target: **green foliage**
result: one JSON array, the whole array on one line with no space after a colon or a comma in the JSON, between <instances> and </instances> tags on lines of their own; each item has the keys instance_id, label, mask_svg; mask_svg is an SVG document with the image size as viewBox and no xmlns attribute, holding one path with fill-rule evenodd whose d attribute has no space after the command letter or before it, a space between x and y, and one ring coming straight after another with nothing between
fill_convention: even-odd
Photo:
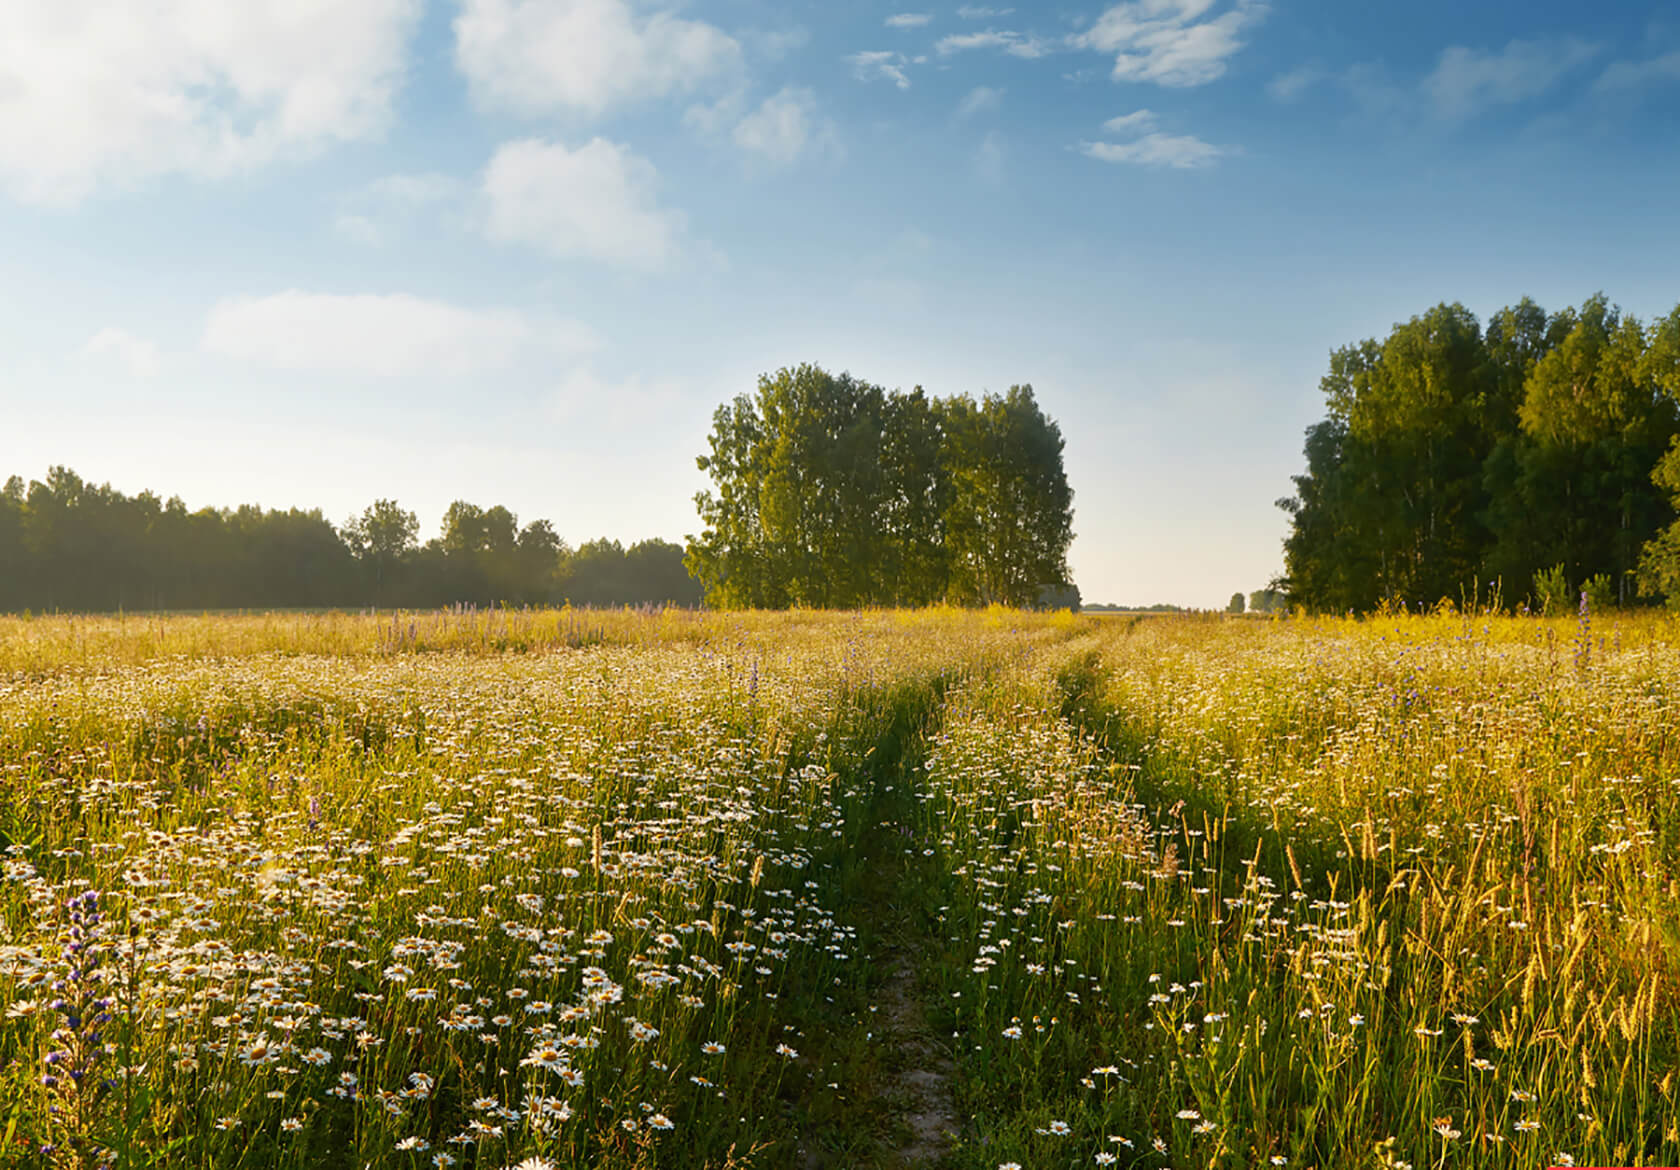
<instances>
[{"instance_id":1,"label":"green foliage","mask_svg":"<svg viewBox=\"0 0 1680 1170\"><path fill-rule=\"evenodd\" d=\"M1607 574L1616 603L1632 601L1636 581L1651 591L1662 575L1653 562L1636 578L1642 551L1673 514L1651 482L1651 470L1677 430L1676 395L1680 388L1680 309L1648 329L1598 296L1549 317L1528 298L1492 317L1484 333L1462 305L1443 305L1394 328L1383 343L1370 340L1336 351L1322 385L1329 416L1307 432L1307 474L1296 478L1296 496L1280 503L1293 517L1285 547L1288 583L1295 599L1315 611L1371 610L1382 604L1429 605L1491 580L1532 580L1554 565L1575 581Z\"/></svg>"},{"instance_id":2,"label":"green foliage","mask_svg":"<svg viewBox=\"0 0 1680 1170\"><path fill-rule=\"evenodd\" d=\"M695 498L705 531L689 542L687 566L704 584L708 602L723 607L923 605L943 599L969 604L1033 605L1044 587L1067 585L1066 548L1071 539L1071 494L1062 465L1060 429L1039 410L1029 386L1012 387L1006 395L932 400L919 389L897 393L807 364L760 377L757 391L718 408L701 467L714 484Z\"/></svg>"},{"instance_id":3,"label":"green foliage","mask_svg":"<svg viewBox=\"0 0 1680 1170\"><path fill-rule=\"evenodd\" d=\"M681 548L655 539L603 556L607 542L578 560L547 519L520 525L505 506L482 508L459 499L446 509L439 538L418 545L418 518L391 499L377 500L338 530L318 511L206 508L190 512L178 497L164 501L149 491L130 498L107 485L93 486L65 467L53 467L44 480L27 484L15 475L0 488L0 612L364 606L525 605L556 603L570 596L580 604L604 606L699 602L699 585L683 571Z\"/></svg>"},{"instance_id":4,"label":"green foliage","mask_svg":"<svg viewBox=\"0 0 1680 1170\"><path fill-rule=\"evenodd\" d=\"M616 541L602 539L583 543L563 564L559 591L573 605L611 606L620 605L666 605L697 606L702 601L700 584L686 571L682 546L658 539L639 542L626 549Z\"/></svg>"},{"instance_id":5,"label":"green foliage","mask_svg":"<svg viewBox=\"0 0 1680 1170\"><path fill-rule=\"evenodd\" d=\"M1617 585L1608 573L1598 573L1584 582L1582 588L1589 612L1595 614L1605 612L1615 607L1618 603Z\"/></svg>"},{"instance_id":6,"label":"green foliage","mask_svg":"<svg viewBox=\"0 0 1680 1170\"><path fill-rule=\"evenodd\" d=\"M1570 612L1575 608L1575 600L1563 566L1559 564L1548 569L1536 571L1533 578L1532 589L1537 611L1544 616L1556 616Z\"/></svg>"},{"instance_id":7,"label":"green foliage","mask_svg":"<svg viewBox=\"0 0 1680 1170\"><path fill-rule=\"evenodd\" d=\"M1241 591L1233 593L1226 608L1226 613L1237 614L1241 614L1245 612L1246 606L1246 601L1245 596Z\"/></svg>"}]
</instances>

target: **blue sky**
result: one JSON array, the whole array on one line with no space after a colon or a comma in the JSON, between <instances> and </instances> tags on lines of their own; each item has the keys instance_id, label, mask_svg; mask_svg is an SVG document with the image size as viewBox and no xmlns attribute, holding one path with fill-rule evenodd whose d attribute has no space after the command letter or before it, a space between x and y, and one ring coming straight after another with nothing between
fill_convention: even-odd
<instances>
[{"instance_id":1,"label":"blue sky","mask_svg":"<svg viewBox=\"0 0 1680 1170\"><path fill-rule=\"evenodd\" d=\"M680 538L696 529L692 500L712 409L776 366L810 360L891 386L976 394L1028 381L1063 429L1076 510L1072 568L1087 600L1219 604L1281 569L1282 512L1329 351L1449 299L1485 316L1527 294L1554 310L1600 290L1642 318L1680 302L1680 16L1656 3L1349 3L1170 0L1010 7L615 0L169 0L115 9L87 0L24 0L0 44L0 473L40 477L55 462L132 492L149 487L200 504L316 505L340 521L380 495L418 511L426 534L455 497L552 519L564 537Z\"/></svg>"}]
</instances>

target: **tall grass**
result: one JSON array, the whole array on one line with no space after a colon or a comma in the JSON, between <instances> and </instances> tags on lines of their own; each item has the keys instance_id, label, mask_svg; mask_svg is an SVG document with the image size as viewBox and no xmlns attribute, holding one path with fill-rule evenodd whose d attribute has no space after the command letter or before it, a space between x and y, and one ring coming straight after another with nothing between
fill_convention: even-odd
<instances>
[{"instance_id":1,"label":"tall grass","mask_svg":"<svg viewBox=\"0 0 1680 1170\"><path fill-rule=\"evenodd\" d=\"M911 955L963 1122L945 1154L949 1166L1475 1166L1680 1164L1676 1114L1680 649L1668 618L1543 620L1441 614L1354 621L1103 620L1008 613L723 614L503 613L0 619L0 1166L742 1166L895 1164L877 1005L880 946Z\"/></svg>"}]
</instances>

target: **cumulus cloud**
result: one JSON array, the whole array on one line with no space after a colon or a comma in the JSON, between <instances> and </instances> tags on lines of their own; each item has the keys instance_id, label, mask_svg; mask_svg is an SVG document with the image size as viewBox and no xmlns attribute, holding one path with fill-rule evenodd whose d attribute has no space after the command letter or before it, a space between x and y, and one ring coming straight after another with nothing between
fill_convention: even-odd
<instances>
[{"instance_id":1,"label":"cumulus cloud","mask_svg":"<svg viewBox=\"0 0 1680 1170\"><path fill-rule=\"evenodd\" d=\"M808 149L830 150L835 148L836 141L832 126L818 117L815 97L808 88L788 87L769 97L754 111L746 116L735 126L732 137L739 147L779 165L791 164Z\"/></svg>"},{"instance_id":2,"label":"cumulus cloud","mask_svg":"<svg viewBox=\"0 0 1680 1170\"><path fill-rule=\"evenodd\" d=\"M932 19L931 13L899 13L887 17L884 23L887 27L906 29L923 27L930 23Z\"/></svg>"},{"instance_id":3,"label":"cumulus cloud","mask_svg":"<svg viewBox=\"0 0 1680 1170\"><path fill-rule=\"evenodd\" d=\"M643 268L659 267L675 253L683 226L681 213L660 208L656 199L657 173L653 165L623 146L598 137L575 150L560 144L530 138L506 143L497 150L485 172L481 186L487 208L485 234L495 241L530 245L559 258L585 258Z\"/></svg>"},{"instance_id":4,"label":"cumulus cloud","mask_svg":"<svg viewBox=\"0 0 1680 1170\"><path fill-rule=\"evenodd\" d=\"M743 64L740 43L714 26L661 11L643 17L625 0L462 0L454 24L457 66L467 79L472 96L479 105L529 116L569 111L597 115L613 106L689 91L711 81L738 77Z\"/></svg>"},{"instance_id":5,"label":"cumulus cloud","mask_svg":"<svg viewBox=\"0 0 1680 1170\"><path fill-rule=\"evenodd\" d=\"M241 3L171 0L113 4L96 0L8 4L0 44L0 184L25 202L70 203L106 187L123 187L164 174L220 177L328 144L372 137L388 126L394 96L403 81L406 49L421 12L421 0L251 0Z\"/></svg>"},{"instance_id":6,"label":"cumulus cloud","mask_svg":"<svg viewBox=\"0 0 1680 1170\"><path fill-rule=\"evenodd\" d=\"M84 345L83 356L112 360L132 378L149 379L159 372L161 365L155 343L120 328L109 327L99 331Z\"/></svg>"},{"instance_id":7,"label":"cumulus cloud","mask_svg":"<svg viewBox=\"0 0 1680 1170\"><path fill-rule=\"evenodd\" d=\"M853 66L854 76L861 81L884 79L892 81L899 89L910 88L910 82L904 68L906 61L904 55L895 51L862 51L847 56L844 60Z\"/></svg>"},{"instance_id":8,"label":"cumulus cloud","mask_svg":"<svg viewBox=\"0 0 1680 1170\"><path fill-rule=\"evenodd\" d=\"M1454 45L1444 50L1434 71L1422 82L1422 91L1438 115L1449 118L1466 118L1494 105L1511 104L1537 96L1549 89L1563 76L1597 55L1599 47L1576 38L1545 42L1514 40L1498 53L1484 52Z\"/></svg>"},{"instance_id":9,"label":"cumulus cloud","mask_svg":"<svg viewBox=\"0 0 1680 1170\"><path fill-rule=\"evenodd\" d=\"M292 290L268 296L223 300L209 311L200 345L206 352L280 369L381 377L437 375L461 376L506 368L531 355L573 355L595 348L596 340L589 328L570 320L538 320L515 310L480 310L408 295L335 295Z\"/></svg>"},{"instance_id":10,"label":"cumulus cloud","mask_svg":"<svg viewBox=\"0 0 1680 1170\"><path fill-rule=\"evenodd\" d=\"M1071 39L1073 46L1115 55L1111 77L1117 81L1140 81L1175 87L1197 86L1215 80L1225 72L1227 60L1243 47L1242 33L1266 13L1266 5L1255 0L1237 0L1233 6L1212 16L1217 0L1133 0L1107 8L1087 30Z\"/></svg>"},{"instance_id":11,"label":"cumulus cloud","mask_svg":"<svg viewBox=\"0 0 1680 1170\"><path fill-rule=\"evenodd\" d=\"M1193 136L1153 132L1127 143L1093 142L1082 143L1080 149L1087 156L1100 161L1154 167L1189 169L1209 166L1227 151Z\"/></svg>"}]
</instances>

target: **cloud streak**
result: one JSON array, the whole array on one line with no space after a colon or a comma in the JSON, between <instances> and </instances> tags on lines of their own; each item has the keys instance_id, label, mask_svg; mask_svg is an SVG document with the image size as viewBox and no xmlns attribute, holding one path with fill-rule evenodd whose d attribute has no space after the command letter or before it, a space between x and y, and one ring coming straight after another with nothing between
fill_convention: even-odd
<instances>
[{"instance_id":1,"label":"cloud streak","mask_svg":"<svg viewBox=\"0 0 1680 1170\"><path fill-rule=\"evenodd\" d=\"M942 57L977 49L998 48L1011 55L1027 59L1036 59L1050 53L1050 45L1041 39L1009 30L998 30L988 29L980 32L947 35L935 43L935 52Z\"/></svg>"},{"instance_id":2,"label":"cloud streak","mask_svg":"<svg viewBox=\"0 0 1680 1170\"><path fill-rule=\"evenodd\" d=\"M205 352L275 369L382 378L440 375L463 376L504 369L532 356L576 355L596 348L598 339L587 327L570 320L539 320L513 309L480 310L404 294L337 295L291 290L269 296L225 299L208 312L200 345Z\"/></svg>"},{"instance_id":3,"label":"cloud streak","mask_svg":"<svg viewBox=\"0 0 1680 1170\"><path fill-rule=\"evenodd\" d=\"M1599 46L1572 37L1552 42L1512 40L1501 52L1484 52L1456 45L1444 50L1436 67L1421 83L1421 92L1437 115L1449 119L1469 118L1493 106L1514 104L1537 96L1552 88L1562 77L1586 63L1599 53Z\"/></svg>"},{"instance_id":4,"label":"cloud streak","mask_svg":"<svg viewBox=\"0 0 1680 1170\"><path fill-rule=\"evenodd\" d=\"M862 82L884 79L892 82L900 89L909 89L910 81L905 71L906 59L903 54L896 51L871 50L853 53L843 59L853 67L854 76Z\"/></svg>"},{"instance_id":5,"label":"cloud streak","mask_svg":"<svg viewBox=\"0 0 1680 1170\"><path fill-rule=\"evenodd\" d=\"M1082 153L1098 161L1158 168L1195 169L1210 166L1228 151L1193 136L1153 132L1133 141L1124 143L1086 142L1080 145Z\"/></svg>"},{"instance_id":6,"label":"cloud streak","mask_svg":"<svg viewBox=\"0 0 1680 1170\"><path fill-rule=\"evenodd\" d=\"M1244 47L1243 33L1265 16L1268 6L1255 0L1240 0L1218 15L1209 15L1216 6L1215 0L1135 0L1110 7L1085 32L1070 39L1072 46L1115 56L1111 77L1117 81L1148 82L1170 87L1190 87L1210 83L1225 73L1228 59Z\"/></svg>"}]
</instances>

